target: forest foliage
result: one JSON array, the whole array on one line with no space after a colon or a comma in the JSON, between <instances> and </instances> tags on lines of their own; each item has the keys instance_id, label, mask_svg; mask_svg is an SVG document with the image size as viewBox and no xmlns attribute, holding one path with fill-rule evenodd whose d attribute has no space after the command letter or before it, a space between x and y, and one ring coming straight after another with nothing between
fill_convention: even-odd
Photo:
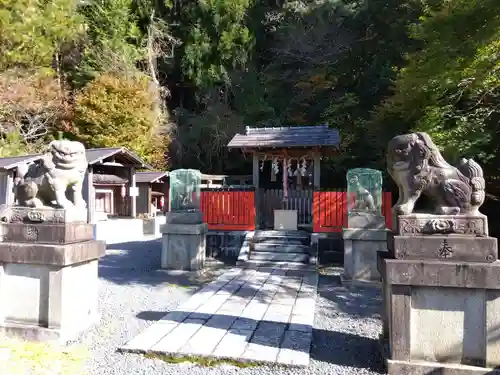
<instances>
[{"instance_id":1,"label":"forest foliage","mask_svg":"<svg viewBox=\"0 0 500 375\"><path fill-rule=\"evenodd\" d=\"M348 168L357 167L385 168L384 154L388 140L399 133L417 130L429 132L449 159L465 156L477 158L489 174L496 173L500 164L498 126L500 119L500 3L496 0L342 0L335 1L277 0L86 0L79 3L68 0L0 0L0 129L4 135L0 143L0 153L4 155L32 150L58 130L93 147L123 146L131 148L159 169L183 167L197 168L204 172L248 174L248 164L239 153L230 154L225 146L235 133L243 131L245 126L283 126L327 124L340 130L342 137L342 153L324 164L330 169L324 175L334 180L343 179Z\"/></svg>"}]
</instances>

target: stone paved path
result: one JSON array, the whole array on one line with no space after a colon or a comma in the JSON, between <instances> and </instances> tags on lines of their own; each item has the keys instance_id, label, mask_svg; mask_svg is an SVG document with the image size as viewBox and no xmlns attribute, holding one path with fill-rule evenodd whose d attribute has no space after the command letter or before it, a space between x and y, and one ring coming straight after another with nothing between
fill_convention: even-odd
<instances>
[{"instance_id":1,"label":"stone paved path","mask_svg":"<svg viewBox=\"0 0 500 375\"><path fill-rule=\"evenodd\" d=\"M179 356L199 356L221 358L242 361L271 362L289 365L308 366L314 317L318 276L316 272L296 270L292 271L264 269L250 270L232 269L196 293L176 310L172 311L120 348L121 351L144 353L161 353Z\"/></svg>"}]
</instances>

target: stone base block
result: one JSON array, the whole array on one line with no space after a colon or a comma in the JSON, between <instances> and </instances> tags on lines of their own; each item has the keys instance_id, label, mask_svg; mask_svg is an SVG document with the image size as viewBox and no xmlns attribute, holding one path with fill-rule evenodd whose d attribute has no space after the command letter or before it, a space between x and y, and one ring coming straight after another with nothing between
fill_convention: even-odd
<instances>
[{"instance_id":1,"label":"stone base block","mask_svg":"<svg viewBox=\"0 0 500 375\"><path fill-rule=\"evenodd\" d=\"M420 369L416 372L398 371L406 367L397 367L402 363L429 362L439 369L439 373L456 374L452 372L440 372L450 368L464 366L474 366L486 369L500 367L500 262L486 263L453 262L386 259L387 254L379 253L378 265L383 281L384 312L383 317L383 337L389 341L388 358L395 369L391 374L429 374ZM458 372L458 374L473 374L482 372Z\"/></svg>"},{"instance_id":2,"label":"stone base block","mask_svg":"<svg viewBox=\"0 0 500 375\"><path fill-rule=\"evenodd\" d=\"M61 344L64 344L77 338L80 333L85 331L100 322L100 315L96 313L95 315L89 315L85 321L78 322L78 325L73 326L73 330L69 329L53 328L47 328L43 326L13 323L0 323L0 336L2 336L26 341L53 342Z\"/></svg>"},{"instance_id":3,"label":"stone base block","mask_svg":"<svg viewBox=\"0 0 500 375\"><path fill-rule=\"evenodd\" d=\"M74 243L84 241L88 241L93 239L93 225L79 222L72 222L68 223L38 224L1 224L3 228L3 241L10 242L32 243L61 244Z\"/></svg>"},{"instance_id":4,"label":"stone base block","mask_svg":"<svg viewBox=\"0 0 500 375\"><path fill-rule=\"evenodd\" d=\"M377 251L387 251L387 230L351 229L343 229L344 251L344 266L343 281L347 282L352 281L365 282L380 282L380 275L377 269Z\"/></svg>"},{"instance_id":5,"label":"stone base block","mask_svg":"<svg viewBox=\"0 0 500 375\"><path fill-rule=\"evenodd\" d=\"M377 230L381 230L385 229L386 225L384 216L372 212L362 211L350 211L348 218L348 228L356 228Z\"/></svg>"},{"instance_id":6,"label":"stone base block","mask_svg":"<svg viewBox=\"0 0 500 375\"><path fill-rule=\"evenodd\" d=\"M490 263L498 260L498 252L497 239L493 237L481 237L462 235L436 235L419 236L409 235L390 236L388 243L389 251L394 258L402 260L418 260L423 259L460 262L460 261L473 262L481 262Z\"/></svg>"},{"instance_id":7,"label":"stone base block","mask_svg":"<svg viewBox=\"0 0 500 375\"><path fill-rule=\"evenodd\" d=\"M496 370L492 368L479 367L473 366L448 364L425 362L413 362L403 361L387 360L387 365L388 375L429 375L433 374L440 375L500 375L500 370Z\"/></svg>"},{"instance_id":8,"label":"stone base block","mask_svg":"<svg viewBox=\"0 0 500 375\"><path fill-rule=\"evenodd\" d=\"M202 211L196 210L194 211L175 211L166 213L166 224L199 224L203 223L203 216Z\"/></svg>"},{"instance_id":9,"label":"stone base block","mask_svg":"<svg viewBox=\"0 0 500 375\"><path fill-rule=\"evenodd\" d=\"M27 224L32 223L36 223L59 224L73 222L87 222L87 209L76 209L76 208L65 210L67 209L41 208L35 208L16 206L10 206L12 207L7 207L0 213L0 221L4 223L23 223Z\"/></svg>"},{"instance_id":10,"label":"stone base block","mask_svg":"<svg viewBox=\"0 0 500 375\"><path fill-rule=\"evenodd\" d=\"M424 213L413 213L409 215L393 215L393 221L395 232L401 235L409 236L413 235L452 234L482 236L488 236L488 223L487 218L484 214L474 215L440 215Z\"/></svg>"},{"instance_id":11,"label":"stone base block","mask_svg":"<svg viewBox=\"0 0 500 375\"><path fill-rule=\"evenodd\" d=\"M105 242L92 240L77 243L57 245L30 243L4 242L0 243L0 262L9 263L38 264L48 266L52 265L57 266L67 266L93 259L97 259L104 256L106 248Z\"/></svg>"},{"instance_id":12,"label":"stone base block","mask_svg":"<svg viewBox=\"0 0 500 375\"><path fill-rule=\"evenodd\" d=\"M171 224L167 223L161 227L162 235L161 267L166 269L179 270L184 270L193 271L203 269L206 255L206 235L208 228L208 224Z\"/></svg>"},{"instance_id":13,"label":"stone base block","mask_svg":"<svg viewBox=\"0 0 500 375\"><path fill-rule=\"evenodd\" d=\"M56 266L49 264L0 263L0 332L8 336L30 340L51 341L65 342L74 338L92 324L98 321L97 305L98 301L98 259L92 259L79 263L63 266Z\"/></svg>"}]
</instances>

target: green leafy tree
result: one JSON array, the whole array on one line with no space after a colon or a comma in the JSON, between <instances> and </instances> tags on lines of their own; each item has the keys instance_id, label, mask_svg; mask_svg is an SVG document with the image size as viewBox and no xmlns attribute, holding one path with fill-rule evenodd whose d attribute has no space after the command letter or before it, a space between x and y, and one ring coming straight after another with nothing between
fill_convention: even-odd
<instances>
[{"instance_id":1,"label":"green leafy tree","mask_svg":"<svg viewBox=\"0 0 500 375\"><path fill-rule=\"evenodd\" d=\"M61 70L61 58L67 45L81 36L84 30L81 17L76 13L76 2L68 0L41 1L33 0L22 0L18 1L0 0L0 130L2 141L21 146L19 150L27 150L34 147L52 132L53 128L66 121L68 113L67 102L68 92L65 85L65 78Z\"/></svg>"},{"instance_id":2,"label":"green leafy tree","mask_svg":"<svg viewBox=\"0 0 500 375\"><path fill-rule=\"evenodd\" d=\"M43 144L39 142L26 142L22 135L18 131L14 130L5 134L5 136L0 138L0 157L6 157L21 156L29 154L34 154L39 152L43 149Z\"/></svg>"},{"instance_id":3,"label":"green leafy tree","mask_svg":"<svg viewBox=\"0 0 500 375\"><path fill-rule=\"evenodd\" d=\"M165 151L168 145L169 138L167 134L161 134L156 126L162 119L157 117L155 110L155 103L156 99L148 90L150 83L149 77L139 74L132 76L123 76L103 74L98 76L81 90L75 98L75 121L74 125L77 137L91 147L126 147L136 152L148 162L153 164L158 168L164 169L166 165Z\"/></svg>"},{"instance_id":4,"label":"green leafy tree","mask_svg":"<svg viewBox=\"0 0 500 375\"><path fill-rule=\"evenodd\" d=\"M83 47L83 54L79 64L77 77L81 79L84 83L103 72L125 73L137 71L136 64L146 58L146 51L143 38L145 34L139 29L137 15L132 12L133 0L110 0L103 2L91 1L79 8L79 12L83 15L86 26L86 42Z\"/></svg>"},{"instance_id":5,"label":"green leafy tree","mask_svg":"<svg viewBox=\"0 0 500 375\"><path fill-rule=\"evenodd\" d=\"M395 84L396 94L378 111L376 119L380 125L388 129L387 135L392 135L401 130L419 130L429 132L448 157L454 159L460 156L470 156L480 159L487 169L496 174L498 169L499 156L500 90L500 4L494 0L449 0L427 8L419 23L414 25L412 32L414 38L422 42L425 48L408 56L407 64L400 72Z\"/></svg>"},{"instance_id":6,"label":"green leafy tree","mask_svg":"<svg viewBox=\"0 0 500 375\"><path fill-rule=\"evenodd\" d=\"M76 13L77 2L72 0L56 0L50 1L28 0L0 0L0 70L15 68L50 67L64 44L73 40L82 33L83 29L80 16Z\"/></svg>"}]
</instances>

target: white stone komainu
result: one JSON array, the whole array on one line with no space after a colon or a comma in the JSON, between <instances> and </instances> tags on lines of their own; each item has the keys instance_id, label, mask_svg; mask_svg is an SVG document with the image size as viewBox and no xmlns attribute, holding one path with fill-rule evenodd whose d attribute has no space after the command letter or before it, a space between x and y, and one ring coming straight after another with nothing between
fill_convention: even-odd
<instances>
[{"instance_id":1,"label":"white stone komainu","mask_svg":"<svg viewBox=\"0 0 500 375\"><path fill-rule=\"evenodd\" d=\"M2 236L0 240L0 334L31 340L67 342L98 320L97 304L98 298L98 259L105 254L106 243L93 239L92 225L86 223L86 204L82 195L82 188L85 172L88 166L84 146L79 142L59 140L52 142L38 164L33 164L23 170L18 170L16 193L17 206L2 207L0 229Z\"/></svg>"},{"instance_id":2,"label":"white stone komainu","mask_svg":"<svg viewBox=\"0 0 500 375\"><path fill-rule=\"evenodd\" d=\"M30 165L23 168L18 168L16 190L16 199L21 206L40 208L47 207L81 210L85 210L86 204L82 195L82 190L84 178L88 165L84 145L79 142L64 140L58 140L50 143L47 151L41 158L39 163ZM71 199L67 197L67 188L71 189Z\"/></svg>"},{"instance_id":3,"label":"white stone komainu","mask_svg":"<svg viewBox=\"0 0 500 375\"><path fill-rule=\"evenodd\" d=\"M457 167L450 165L442 156L438 148L427 133L420 132L395 136L389 143L387 157L387 170L400 189L398 199L392 210L398 215L408 215L413 212L417 201L421 195L427 195L433 202L434 213L447 215L460 214L479 215L479 207L484 203L485 195L485 182L482 168L473 159L462 159Z\"/></svg>"},{"instance_id":4,"label":"white stone komainu","mask_svg":"<svg viewBox=\"0 0 500 375\"><path fill-rule=\"evenodd\" d=\"M395 137L389 144L388 159L388 171L399 187L399 200L393 208L395 230L389 241L389 252L378 252L378 266L383 282L383 328L382 341L389 375L415 375L434 374L473 375L498 373L492 369L500 367L500 269L497 240L488 236L487 219L478 210L484 200L484 181L482 168L472 160L462 159L457 168L447 163L428 135L424 133L413 133ZM414 213L415 204L421 194L427 195L433 203L427 212Z\"/></svg>"}]
</instances>

